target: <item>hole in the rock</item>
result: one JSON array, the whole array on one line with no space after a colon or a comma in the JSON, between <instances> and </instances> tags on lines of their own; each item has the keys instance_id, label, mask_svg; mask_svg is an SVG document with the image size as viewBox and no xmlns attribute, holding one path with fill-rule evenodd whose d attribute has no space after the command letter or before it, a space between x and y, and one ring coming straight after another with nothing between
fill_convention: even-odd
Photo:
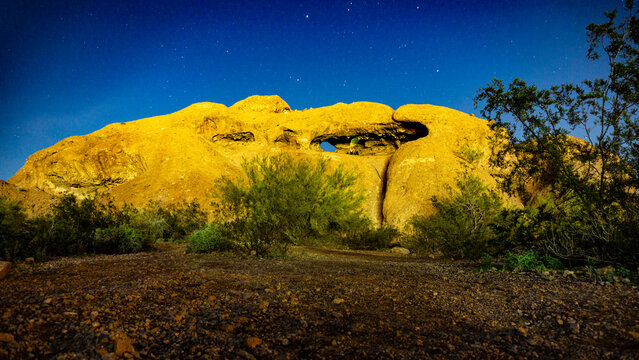
<instances>
[{"instance_id":1,"label":"hole in the rock","mask_svg":"<svg viewBox=\"0 0 639 360\"><path fill-rule=\"evenodd\" d=\"M404 122L394 124L369 132L356 132L348 134L329 134L321 135L313 139L311 143L325 151L333 151L339 153L369 155L388 153L392 153L403 143L416 140L428 135L428 128L422 124L411 122ZM357 139L353 146L352 139Z\"/></svg>"},{"instance_id":2,"label":"hole in the rock","mask_svg":"<svg viewBox=\"0 0 639 360\"><path fill-rule=\"evenodd\" d=\"M398 132L400 135L400 141L403 142L413 141L428 135L428 128L424 125L420 123L414 122L403 122L399 124L399 128Z\"/></svg>"},{"instance_id":3,"label":"hole in the rock","mask_svg":"<svg viewBox=\"0 0 639 360\"><path fill-rule=\"evenodd\" d=\"M213 136L211 140L213 141L226 140L238 142L251 142L255 141L255 137L253 133L249 132L236 132L238 133L218 134L214 136Z\"/></svg>"},{"instance_id":4,"label":"hole in the rock","mask_svg":"<svg viewBox=\"0 0 639 360\"><path fill-rule=\"evenodd\" d=\"M334 152L336 151L336 147L330 143L326 141L325 141L320 144L320 148L325 151L328 152Z\"/></svg>"}]
</instances>

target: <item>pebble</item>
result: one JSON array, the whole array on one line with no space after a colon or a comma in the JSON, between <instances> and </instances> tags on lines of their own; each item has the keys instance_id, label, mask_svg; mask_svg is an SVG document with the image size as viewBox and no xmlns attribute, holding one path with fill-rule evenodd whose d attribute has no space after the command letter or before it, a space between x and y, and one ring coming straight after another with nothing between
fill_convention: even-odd
<instances>
[{"instance_id":1,"label":"pebble","mask_svg":"<svg viewBox=\"0 0 639 360\"><path fill-rule=\"evenodd\" d=\"M397 254L406 255L410 254L410 250L406 248L400 247L394 247L391 249L391 253Z\"/></svg>"},{"instance_id":2,"label":"pebble","mask_svg":"<svg viewBox=\"0 0 639 360\"><path fill-rule=\"evenodd\" d=\"M126 353L130 353L131 354L135 353L132 340L126 335L121 333L117 335L116 336L116 347L115 354L118 356L122 356Z\"/></svg>"},{"instance_id":3,"label":"pebble","mask_svg":"<svg viewBox=\"0 0 639 360\"><path fill-rule=\"evenodd\" d=\"M8 333L0 333L0 342L14 342L15 340L13 335Z\"/></svg>"},{"instance_id":4,"label":"pebble","mask_svg":"<svg viewBox=\"0 0 639 360\"><path fill-rule=\"evenodd\" d=\"M333 301L334 304L341 304L345 302L345 300L340 298L335 298Z\"/></svg>"},{"instance_id":5,"label":"pebble","mask_svg":"<svg viewBox=\"0 0 639 360\"><path fill-rule=\"evenodd\" d=\"M521 335L526 336L528 335L528 331L525 328L521 327L517 329Z\"/></svg>"},{"instance_id":6,"label":"pebble","mask_svg":"<svg viewBox=\"0 0 639 360\"><path fill-rule=\"evenodd\" d=\"M254 348L262 344L263 342L260 338L256 337L248 337L246 341L247 345L251 348Z\"/></svg>"},{"instance_id":7,"label":"pebble","mask_svg":"<svg viewBox=\"0 0 639 360\"><path fill-rule=\"evenodd\" d=\"M256 359L253 355L249 353L245 350L240 350L238 353L238 355L246 359Z\"/></svg>"}]
</instances>

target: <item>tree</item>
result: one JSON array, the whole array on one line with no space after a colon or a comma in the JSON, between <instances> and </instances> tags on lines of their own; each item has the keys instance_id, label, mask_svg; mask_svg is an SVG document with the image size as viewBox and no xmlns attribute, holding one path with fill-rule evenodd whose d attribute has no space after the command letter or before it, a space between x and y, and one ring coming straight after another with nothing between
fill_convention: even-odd
<instances>
[{"instance_id":1,"label":"tree","mask_svg":"<svg viewBox=\"0 0 639 360\"><path fill-rule=\"evenodd\" d=\"M440 252L444 255L456 258L466 258L477 259L485 253L495 254L500 251L497 241L497 237L493 230L503 209L503 204L498 194L484 185L479 177L465 173L458 182L456 192L451 186L448 190L449 196L443 199L433 198L433 202L437 212L428 216L418 215L411 218L410 222L413 232L413 246L420 250L433 253Z\"/></svg>"},{"instance_id":2,"label":"tree","mask_svg":"<svg viewBox=\"0 0 639 360\"><path fill-rule=\"evenodd\" d=\"M341 166L332 172L328 172L328 162L324 160L314 161L296 160L286 153L281 155L259 157L245 162L242 166L244 177L234 181L227 178L221 178L219 182L219 191L216 195L220 200L222 219L227 236L231 236L245 250L262 255L272 252L284 251L289 244L307 244L330 237L340 239L340 233L362 225L366 221L361 210L363 196L354 188L356 176L345 171Z\"/></svg>"},{"instance_id":3,"label":"tree","mask_svg":"<svg viewBox=\"0 0 639 360\"><path fill-rule=\"evenodd\" d=\"M603 59L609 65L607 78L588 79L579 84L565 84L553 86L549 89L540 89L517 78L506 88L501 80L494 79L485 87L478 90L474 104L483 103L482 116L494 120L496 135L491 161L494 165L506 171L501 183L505 189L518 194L525 200L535 200L530 184L531 180L547 188L554 197L553 206L545 206L540 216L546 219L540 227L546 231L536 234L554 254L569 259L591 257L609 261L636 262L639 257L639 247L637 237L639 230L639 204L637 196L639 185L639 121L637 117L639 106L639 23L633 1L626 1L626 15L619 20L617 10L604 13L608 21L601 24L590 24L587 28L589 48L587 58L594 61ZM585 135L588 142L569 136L577 131Z\"/></svg>"}]
</instances>

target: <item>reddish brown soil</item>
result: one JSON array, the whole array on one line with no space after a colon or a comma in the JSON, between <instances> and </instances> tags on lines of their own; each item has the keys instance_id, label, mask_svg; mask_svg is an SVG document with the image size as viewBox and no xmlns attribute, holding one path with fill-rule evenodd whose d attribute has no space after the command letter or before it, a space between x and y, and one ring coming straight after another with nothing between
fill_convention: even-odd
<instances>
[{"instance_id":1,"label":"reddish brown soil","mask_svg":"<svg viewBox=\"0 0 639 360\"><path fill-rule=\"evenodd\" d=\"M464 264L427 262L372 253L365 254L306 250L306 255L282 259L240 259L216 255L190 255L177 248L170 247L153 252L127 255L65 258L41 264L17 266L0 283L0 358L58 358L62 359L127 357L189 359L194 358L368 358L372 359L461 358L526 358L559 359L639 358L639 290L628 284L597 283L558 276L550 281L532 273L479 272Z\"/></svg>"}]
</instances>

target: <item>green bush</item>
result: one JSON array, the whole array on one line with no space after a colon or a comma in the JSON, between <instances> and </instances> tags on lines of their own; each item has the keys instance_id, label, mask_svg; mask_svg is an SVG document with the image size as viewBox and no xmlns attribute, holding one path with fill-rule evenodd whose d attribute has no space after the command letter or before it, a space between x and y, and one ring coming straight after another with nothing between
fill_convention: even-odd
<instances>
[{"instance_id":1,"label":"green bush","mask_svg":"<svg viewBox=\"0 0 639 360\"><path fill-rule=\"evenodd\" d=\"M173 241L180 240L197 230L203 229L206 225L207 216L205 212L201 210L200 205L196 200L189 202L184 201L176 205L170 205L162 212L165 217L167 225L167 230L165 234L165 238Z\"/></svg>"},{"instance_id":2,"label":"green bush","mask_svg":"<svg viewBox=\"0 0 639 360\"><path fill-rule=\"evenodd\" d=\"M53 205L49 214L29 219L23 210L20 203L0 196L0 259L16 260L31 257L42 260L47 256L61 256L94 253L104 253L109 254L135 252L148 249L152 243L160 239L179 239L204 226L206 216L197 202L185 203L164 208L159 203L151 202L146 208L139 210L127 205L122 208L116 207L112 202L102 203L94 198L77 199L74 195L65 195Z\"/></svg>"},{"instance_id":3,"label":"green bush","mask_svg":"<svg viewBox=\"0 0 639 360\"><path fill-rule=\"evenodd\" d=\"M8 260L12 260L23 257L26 249L29 236L29 226L26 213L24 211L20 202L8 199L5 197L0 197L0 259Z\"/></svg>"},{"instance_id":4,"label":"green bush","mask_svg":"<svg viewBox=\"0 0 639 360\"><path fill-rule=\"evenodd\" d=\"M380 249L388 249L392 241L397 238L400 234L399 230L395 227L386 225L378 227L373 227L369 224L366 224L366 226L351 232L344 239L344 244L351 249L371 250Z\"/></svg>"},{"instance_id":5,"label":"green bush","mask_svg":"<svg viewBox=\"0 0 639 360\"><path fill-rule=\"evenodd\" d=\"M354 187L356 180L355 175L348 173L340 166L332 172L328 172L328 162L324 160L314 161L293 159L288 153L274 156L258 157L243 163L244 177L235 181L225 178L219 180L219 191L216 195L221 201L221 221L240 249L262 255L272 252L284 252L289 244L308 245L341 237L340 233L359 227L364 219L361 209L363 197Z\"/></svg>"},{"instance_id":6,"label":"green bush","mask_svg":"<svg viewBox=\"0 0 639 360\"><path fill-rule=\"evenodd\" d=\"M498 195L485 187L481 180L477 176L465 175L458 183L459 190L454 193L451 189L449 198L444 200L433 198L434 204L437 212L429 216L415 216L409 221L413 231L412 238L413 248L420 252L440 253L447 257L477 259L485 253L495 253L501 250L500 244L496 243L494 230L503 209L503 205Z\"/></svg>"},{"instance_id":7,"label":"green bush","mask_svg":"<svg viewBox=\"0 0 639 360\"><path fill-rule=\"evenodd\" d=\"M204 229L196 231L189 236L189 240L187 244L187 251L197 253L205 253L217 251L231 251L235 249L236 245L231 239L232 237L227 233L224 230L219 224L212 222Z\"/></svg>"},{"instance_id":8,"label":"green bush","mask_svg":"<svg viewBox=\"0 0 639 360\"><path fill-rule=\"evenodd\" d=\"M138 230L127 225L121 225L102 229L98 228L95 232L93 247L94 252L108 254L138 252L150 248L152 243L151 239L145 236Z\"/></svg>"},{"instance_id":9,"label":"green bush","mask_svg":"<svg viewBox=\"0 0 639 360\"><path fill-rule=\"evenodd\" d=\"M546 269L545 265L543 263L533 252L529 251L525 251L520 254L514 254L509 251L507 251L505 259L505 269L511 271L526 271L533 270L542 271Z\"/></svg>"},{"instance_id":10,"label":"green bush","mask_svg":"<svg viewBox=\"0 0 639 360\"><path fill-rule=\"evenodd\" d=\"M523 251L520 253L514 254L507 250L505 258L505 262L504 269L511 271L528 271L530 270L543 271L547 269L551 269L558 270L563 268L563 264L558 259L546 254L538 257L533 251Z\"/></svg>"},{"instance_id":11,"label":"green bush","mask_svg":"<svg viewBox=\"0 0 639 360\"><path fill-rule=\"evenodd\" d=\"M146 236L156 241L162 240L175 241L179 241L183 239L194 231L201 229L206 225L206 213L200 209L200 205L196 200L189 203L183 202L177 205L170 205L164 208L159 201L150 201L143 209L133 210L131 216L131 224L142 232Z\"/></svg>"},{"instance_id":12,"label":"green bush","mask_svg":"<svg viewBox=\"0 0 639 360\"><path fill-rule=\"evenodd\" d=\"M42 234L47 255L57 255L61 256L73 254L96 253L94 238L96 229L113 227L118 225L119 218L124 216L112 203L102 204L94 198L86 198L79 201L74 195L64 195L57 203L53 205L50 217L50 227L46 233Z\"/></svg>"}]
</instances>

